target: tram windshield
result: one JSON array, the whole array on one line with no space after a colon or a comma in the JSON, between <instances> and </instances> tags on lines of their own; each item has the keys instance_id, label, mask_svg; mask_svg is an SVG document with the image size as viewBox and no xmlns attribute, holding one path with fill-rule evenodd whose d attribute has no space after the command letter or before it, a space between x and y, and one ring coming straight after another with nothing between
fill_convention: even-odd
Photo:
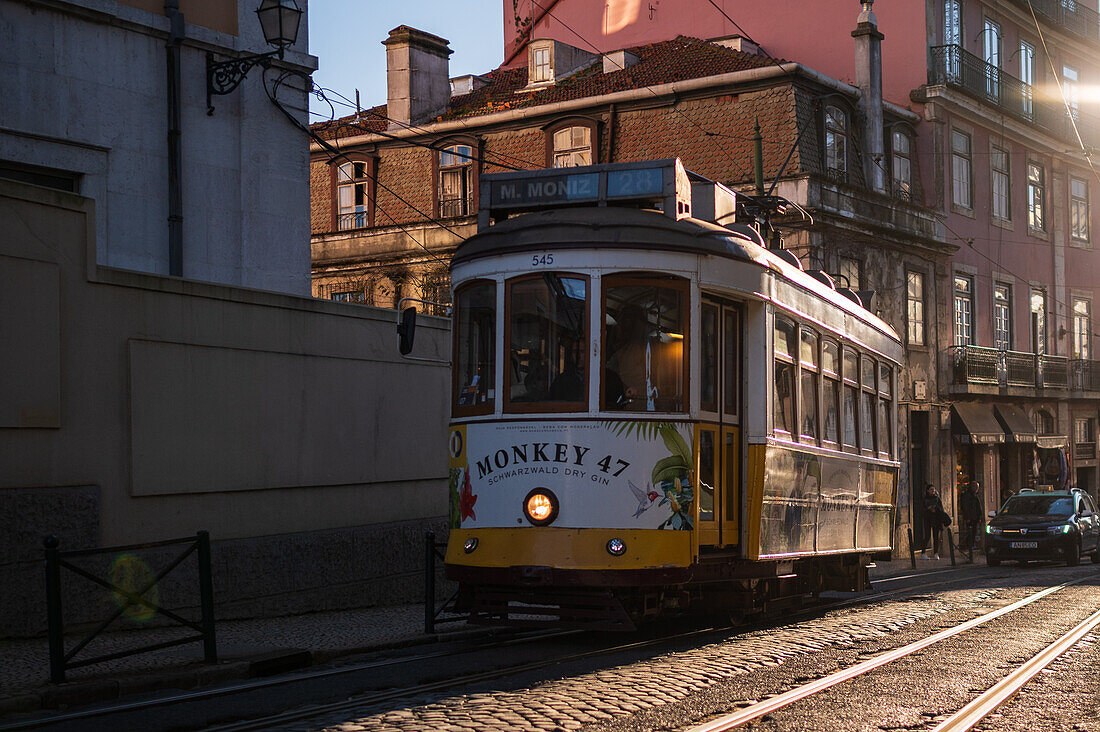
<instances>
[{"instance_id":1,"label":"tram windshield","mask_svg":"<svg viewBox=\"0 0 1100 732\"><path fill-rule=\"evenodd\" d=\"M509 361L506 365L508 403L524 404L523 411L531 411L533 406L540 411L583 409L587 399L587 277L555 273L546 273L509 282L508 301L508 327Z\"/></svg>"},{"instance_id":2,"label":"tram windshield","mask_svg":"<svg viewBox=\"0 0 1100 732\"><path fill-rule=\"evenodd\" d=\"M615 276L604 278L604 317L605 331L603 352L606 356L602 397L604 410L682 412L686 409L685 380L686 282L669 277Z\"/></svg>"},{"instance_id":3,"label":"tram windshield","mask_svg":"<svg viewBox=\"0 0 1100 732\"><path fill-rule=\"evenodd\" d=\"M456 294L455 302L456 322L456 350L454 364L456 383L455 404L456 412L475 413L492 411L494 395L496 286L494 282L480 281L460 289Z\"/></svg>"}]
</instances>

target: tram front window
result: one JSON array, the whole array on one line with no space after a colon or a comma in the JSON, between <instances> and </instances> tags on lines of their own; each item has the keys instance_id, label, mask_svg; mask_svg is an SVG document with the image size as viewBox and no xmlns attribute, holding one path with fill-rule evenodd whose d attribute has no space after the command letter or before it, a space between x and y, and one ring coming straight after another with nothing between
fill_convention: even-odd
<instances>
[{"instance_id":1,"label":"tram front window","mask_svg":"<svg viewBox=\"0 0 1100 732\"><path fill-rule=\"evenodd\" d=\"M480 281L459 289L455 299L456 334L455 345L454 371L456 376L454 405L456 414L486 413L492 411L494 395L496 284L492 282Z\"/></svg>"},{"instance_id":2,"label":"tram front window","mask_svg":"<svg viewBox=\"0 0 1100 732\"><path fill-rule=\"evenodd\" d=\"M583 277L547 273L510 282L507 302L509 357L506 366L507 382L507 398L514 411L558 411L583 410L587 400L587 312L586 303L587 281Z\"/></svg>"},{"instance_id":3,"label":"tram front window","mask_svg":"<svg viewBox=\"0 0 1100 732\"><path fill-rule=\"evenodd\" d=\"M673 278L654 278L617 276L604 278L604 315L605 331L603 351L606 357L602 396L603 409L642 412L682 412L686 409L685 386L685 334L687 330L686 305L686 283Z\"/></svg>"}]
</instances>

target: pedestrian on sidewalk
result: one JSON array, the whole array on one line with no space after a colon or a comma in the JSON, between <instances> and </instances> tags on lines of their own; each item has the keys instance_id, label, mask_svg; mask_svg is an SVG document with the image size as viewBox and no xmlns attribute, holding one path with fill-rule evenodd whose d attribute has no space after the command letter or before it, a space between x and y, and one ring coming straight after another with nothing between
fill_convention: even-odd
<instances>
[{"instance_id":1,"label":"pedestrian on sidewalk","mask_svg":"<svg viewBox=\"0 0 1100 732\"><path fill-rule=\"evenodd\" d=\"M923 504L923 537L921 553L923 559L940 559L939 553L941 545L942 530L946 516L941 500L938 495L932 483L926 485L926 491ZM929 539L932 539L934 556L929 557L928 552Z\"/></svg>"},{"instance_id":2,"label":"pedestrian on sidewalk","mask_svg":"<svg viewBox=\"0 0 1100 732\"><path fill-rule=\"evenodd\" d=\"M977 548L977 536L982 520L982 505L979 496L980 483L973 481L966 486L960 499L960 510L964 526L963 545L968 553L972 553Z\"/></svg>"}]
</instances>

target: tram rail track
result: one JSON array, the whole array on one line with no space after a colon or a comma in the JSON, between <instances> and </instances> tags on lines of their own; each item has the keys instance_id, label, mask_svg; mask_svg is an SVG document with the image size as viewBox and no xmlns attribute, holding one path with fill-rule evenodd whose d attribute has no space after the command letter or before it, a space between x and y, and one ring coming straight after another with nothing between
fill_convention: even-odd
<instances>
[{"instance_id":1,"label":"tram rail track","mask_svg":"<svg viewBox=\"0 0 1100 732\"><path fill-rule=\"evenodd\" d=\"M685 732L724 732L735 729L747 723L838 685L1027 606L1088 578L1081 578L1036 592L1018 601L901 647L881 653L867 660L704 723L685 728ZM935 729L935 732L961 732L969 729L1015 694L1023 685L1075 644L1100 623L1099 611L1063 636Z\"/></svg>"},{"instance_id":2,"label":"tram rail track","mask_svg":"<svg viewBox=\"0 0 1100 732\"><path fill-rule=\"evenodd\" d=\"M394 699L417 696L502 678L559 664L666 644L723 632L736 628L745 632L775 627L775 622L758 622L742 625L696 629L686 632L545 659L535 662L403 688L358 694L348 700L308 706L256 719L217 725L206 729L218 732L240 732L298 721L350 709L384 703ZM95 720L115 715L248 693L306 681L337 677L400 664L437 660L468 653L468 648L348 664L275 678L254 680L228 686L189 691L158 698L138 700L0 725L0 731L35 729L61 724ZM834 610L867 605L897 596L969 580L969 576L955 579L944 578L884 591L874 591L867 595L811 605L786 615L782 620L784 624ZM580 634L584 631L569 630L532 634L482 646L477 650L482 651ZM876 584L885 584L933 575L954 574L965 571L961 568L879 579Z\"/></svg>"}]
</instances>

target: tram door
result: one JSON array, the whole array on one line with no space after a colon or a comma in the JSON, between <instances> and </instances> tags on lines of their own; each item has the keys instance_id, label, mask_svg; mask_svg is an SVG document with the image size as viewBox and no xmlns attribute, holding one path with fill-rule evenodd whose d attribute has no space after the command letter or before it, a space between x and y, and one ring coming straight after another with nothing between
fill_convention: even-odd
<instances>
[{"instance_id":1,"label":"tram door","mask_svg":"<svg viewBox=\"0 0 1100 732\"><path fill-rule=\"evenodd\" d=\"M696 474L699 494L697 504L698 545L702 547L734 546L739 543L740 470L741 312L735 304L725 301L704 299L701 306L700 355L700 421L696 429Z\"/></svg>"}]
</instances>

